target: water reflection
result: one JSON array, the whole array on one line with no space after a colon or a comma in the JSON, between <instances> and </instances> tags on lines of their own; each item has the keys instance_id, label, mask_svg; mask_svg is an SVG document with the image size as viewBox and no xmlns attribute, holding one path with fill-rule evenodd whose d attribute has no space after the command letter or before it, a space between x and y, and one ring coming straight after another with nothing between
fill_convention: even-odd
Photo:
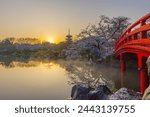
<instances>
[{"instance_id":1,"label":"water reflection","mask_svg":"<svg viewBox=\"0 0 150 117\"><path fill-rule=\"evenodd\" d=\"M0 79L0 99L67 99L69 96L70 98L70 87L67 83L68 79L65 69L61 68L58 64L54 64L53 62L40 62L36 61L24 62L17 62L15 61L11 63L11 68L7 66L7 67L2 66L0 65L1 76Z\"/></svg>"},{"instance_id":2,"label":"water reflection","mask_svg":"<svg viewBox=\"0 0 150 117\"><path fill-rule=\"evenodd\" d=\"M97 87L98 84L105 84L112 89L114 89L114 85L112 80L107 78L105 74L104 74L102 69L104 69L107 67L104 68L104 65L103 68L100 68L100 66L93 63L91 63L87 61L59 61L59 63L61 66L65 68L68 73L68 74L70 81L69 79L69 84L73 85L76 84L84 83L88 84L92 87L94 88Z\"/></svg>"},{"instance_id":3,"label":"water reflection","mask_svg":"<svg viewBox=\"0 0 150 117\"><path fill-rule=\"evenodd\" d=\"M126 71L124 79L121 79L121 75L120 68L119 66L115 67L110 64L100 65L101 64L96 64L85 61L75 61L53 60L55 61L49 60L40 60L42 61L36 60L24 60L22 59L18 60L14 60L10 58L1 59L0 60L0 69L1 73L0 82L0 99L66 99L70 97L71 89L72 85L82 83L88 83L91 87L95 87L99 84L106 84L112 91L116 91L118 89L122 87L125 87L137 90L138 92L139 88L139 76L137 69L132 69L134 68L129 69Z\"/></svg>"},{"instance_id":4,"label":"water reflection","mask_svg":"<svg viewBox=\"0 0 150 117\"><path fill-rule=\"evenodd\" d=\"M123 79L121 75L120 65L120 61L118 59L118 61L107 64L100 64L92 63L84 61L66 61L58 62L59 64L60 65L65 68L68 73L69 77L69 84L75 84L84 83L88 84L92 87L94 88L99 84L106 84L113 92L123 87L124 87L135 90L135 91L139 91L139 72L136 65L136 61L129 61L132 63L128 63L127 69L124 74L124 75Z\"/></svg>"}]
</instances>

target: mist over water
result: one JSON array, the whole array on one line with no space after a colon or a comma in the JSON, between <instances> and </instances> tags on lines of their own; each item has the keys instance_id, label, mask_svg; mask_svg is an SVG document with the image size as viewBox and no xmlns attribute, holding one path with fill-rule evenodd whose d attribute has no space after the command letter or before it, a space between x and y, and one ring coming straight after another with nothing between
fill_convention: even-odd
<instances>
[{"instance_id":1,"label":"mist over water","mask_svg":"<svg viewBox=\"0 0 150 117\"><path fill-rule=\"evenodd\" d=\"M66 61L62 60L54 61L50 61L46 60L48 61L13 61L9 62L5 61L1 61L0 68L1 73L0 80L0 99L36 99L52 99L56 100L63 99L67 99L70 97L71 91L71 87L76 84L83 83L88 83L91 87L95 87L99 84L105 84L111 89L109 90L115 91L122 87L125 87L133 89L137 91L139 91L139 74L137 70L137 69L132 68L127 70L123 79L121 77L120 66L119 68L118 62L115 66L111 64L106 64L104 65L93 63L86 61Z\"/></svg>"}]
</instances>

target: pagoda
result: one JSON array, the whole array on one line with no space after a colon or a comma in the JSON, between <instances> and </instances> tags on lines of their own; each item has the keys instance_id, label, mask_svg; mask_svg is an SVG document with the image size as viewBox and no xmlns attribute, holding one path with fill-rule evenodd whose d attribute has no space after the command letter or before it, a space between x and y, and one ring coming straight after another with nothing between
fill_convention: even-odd
<instances>
[{"instance_id":1,"label":"pagoda","mask_svg":"<svg viewBox=\"0 0 150 117\"><path fill-rule=\"evenodd\" d=\"M72 35L70 33L70 28L68 31L68 35L66 35L66 42L69 44L73 43L72 42Z\"/></svg>"}]
</instances>

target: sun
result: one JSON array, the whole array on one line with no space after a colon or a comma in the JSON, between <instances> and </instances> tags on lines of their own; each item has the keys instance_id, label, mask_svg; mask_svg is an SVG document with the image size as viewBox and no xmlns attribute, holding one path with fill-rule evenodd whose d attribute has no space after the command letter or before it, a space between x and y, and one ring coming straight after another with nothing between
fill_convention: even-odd
<instances>
[{"instance_id":1,"label":"sun","mask_svg":"<svg viewBox=\"0 0 150 117\"><path fill-rule=\"evenodd\" d=\"M55 39L52 37L51 36L48 40L49 43L55 43Z\"/></svg>"}]
</instances>

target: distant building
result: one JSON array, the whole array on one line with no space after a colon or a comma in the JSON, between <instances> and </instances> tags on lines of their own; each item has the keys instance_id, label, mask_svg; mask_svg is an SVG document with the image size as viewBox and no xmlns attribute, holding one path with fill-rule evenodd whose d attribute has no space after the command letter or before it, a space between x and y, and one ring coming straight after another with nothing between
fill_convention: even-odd
<instances>
[{"instance_id":1,"label":"distant building","mask_svg":"<svg viewBox=\"0 0 150 117\"><path fill-rule=\"evenodd\" d=\"M72 35L70 33L70 28L68 31L68 35L66 35L66 42L69 44L71 44L73 40L72 39Z\"/></svg>"}]
</instances>

